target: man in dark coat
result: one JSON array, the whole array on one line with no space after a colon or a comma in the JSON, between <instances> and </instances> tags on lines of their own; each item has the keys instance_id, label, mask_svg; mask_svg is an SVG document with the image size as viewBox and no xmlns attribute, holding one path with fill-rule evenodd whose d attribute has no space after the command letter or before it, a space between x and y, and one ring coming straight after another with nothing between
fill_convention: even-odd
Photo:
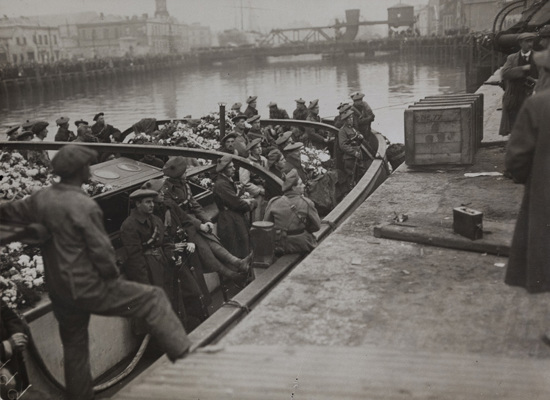
<instances>
[{"instance_id":1,"label":"man in dark coat","mask_svg":"<svg viewBox=\"0 0 550 400\"><path fill-rule=\"evenodd\" d=\"M237 138L237 134L233 133L229 133L224 136L220 141L220 146L218 149L218 151L229 154L234 155L238 155L238 151L235 148L235 139Z\"/></svg>"},{"instance_id":2,"label":"man in dark coat","mask_svg":"<svg viewBox=\"0 0 550 400\"><path fill-rule=\"evenodd\" d=\"M515 122L518 113L525 99L531 96L538 75L537 68L534 62L533 53L533 45L536 35L532 33L523 33L518 36L518 40L521 50L508 56L501 72L502 79L505 81L505 91L502 102L502 113L499 134L503 136L510 134Z\"/></svg>"},{"instance_id":3,"label":"man in dark coat","mask_svg":"<svg viewBox=\"0 0 550 400\"><path fill-rule=\"evenodd\" d=\"M269 118L272 119L289 119L289 116L286 110L279 108L276 102L271 102L268 104L269 110Z\"/></svg>"},{"instance_id":4,"label":"man in dark coat","mask_svg":"<svg viewBox=\"0 0 550 400\"><path fill-rule=\"evenodd\" d=\"M347 111L351 109L353 107L349 104L345 103L341 103L337 108L339 113L340 114L336 116L334 120L334 126L339 129L344 126L344 122L342 119L342 115L344 115Z\"/></svg>"},{"instance_id":5,"label":"man in dark coat","mask_svg":"<svg viewBox=\"0 0 550 400\"><path fill-rule=\"evenodd\" d=\"M364 94L360 92L353 92L350 97L353 101L353 104L351 108L354 113L354 122L356 127L361 134L365 136L371 133L371 124L374 120L375 116L371 108L368 103L363 100Z\"/></svg>"},{"instance_id":6,"label":"man in dark coat","mask_svg":"<svg viewBox=\"0 0 550 400\"><path fill-rule=\"evenodd\" d=\"M301 98L294 101L296 101L296 108L293 112L293 119L298 120L306 120L308 113L308 111L305 103L307 102Z\"/></svg>"},{"instance_id":7,"label":"man in dark coat","mask_svg":"<svg viewBox=\"0 0 550 400\"><path fill-rule=\"evenodd\" d=\"M233 164L231 156L227 155L218 160L216 168L218 175L213 188L214 200L219 210L218 221L218 234L223 245L234 255L241 258L248 256L250 252L249 237L249 225L246 214L250 213L256 206L256 201L250 198L246 199L241 198L238 192L233 178L235 174L235 168Z\"/></svg>"},{"instance_id":8,"label":"man in dark coat","mask_svg":"<svg viewBox=\"0 0 550 400\"><path fill-rule=\"evenodd\" d=\"M312 146L318 149L326 149L327 147L332 157L334 145L334 137L330 134L322 129L310 128L306 128L305 131L307 135L309 141ZM307 121L316 122L321 122L321 119L319 115L319 100L316 99L310 102L308 109L309 113L306 119Z\"/></svg>"},{"instance_id":9,"label":"man in dark coat","mask_svg":"<svg viewBox=\"0 0 550 400\"><path fill-rule=\"evenodd\" d=\"M283 187L283 195L272 198L269 202L266 209L264 220L274 222L274 226L276 238L276 243L275 247L278 254L302 253L306 253L314 249L317 244L316 237L312 234L321 228L321 220L313 202L309 199L303 196L304 190L304 185L295 169L287 174Z\"/></svg>"},{"instance_id":10,"label":"man in dark coat","mask_svg":"<svg viewBox=\"0 0 550 400\"><path fill-rule=\"evenodd\" d=\"M56 123L59 127L54 140L57 141L70 142L75 140L76 136L73 131L69 130L69 118L65 117L61 117L56 120Z\"/></svg>"},{"instance_id":11,"label":"man in dark coat","mask_svg":"<svg viewBox=\"0 0 550 400\"><path fill-rule=\"evenodd\" d=\"M15 378L8 384L0 383L0 392L7 397L7 393L3 393L2 388L7 392L11 389L16 390L20 393L26 388L28 384L26 372L22 353L28 342L25 323L3 300L0 300L0 367L0 376L4 376L8 377L10 375Z\"/></svg>"},{"instance_id":12,"label":"man in dark coat","mask_svg":"<svg viewBox=\"0 0 550 400\"><path fill-rule=\"evenodd\" d=\"M247 116L243 114L239 114L232 119L232 122L236 125L231 133L236 135L234 143L234 147L237 151L239 156L244 157L244 158L248 157L249 153L246 149L250 141L245 131Z\"/></svg>"},{"instance_id":13,"label":"man in dark coat","mask_svg":"<svg viewBox=\"0 0 550 400\"><path fill-rule=\"evenodd\" d=\"M89 164L98 156L96 152L85 147L69 144L60 149L52 160L53 173L60 177L61 181L22 200L0 204L0 223L40 223L50 232L51 238L45 241L41 249L45 267L46 284L55 317L59 324L59 329L64 351L64 364L67 398L87 400L94 398L90 363L88 326L91 314L140 318L144 320L149 331L172 360L182 357L188 350L191 344L164 291L160 288L119 279L115 252L103 225L103 214L98 204L82 191L81 185L90 178Z\"/></svg>"},{"instance_id":14,"label":"man in dark coat","mask_svg":"<svg viewBox=\"0 0 550 400\"><path fill-rule=\"evenodd\" d=\"M243 114L245 115L247 119L255 115L258 115L257 104L257 96L249 96L247 100L246 101L248 105Z\"/></svg>"},{"instance_id":15,"label":"man in dark coat","mask_svg":"<svg viewBox=\"0 0 550 400\"><path fill-rule=\"evenodd\" d=\"M197 252L203 267L210 272L217 272L221 275L230 279L241 279L240 272L248 272L250 260L249 253L242 256L236 255L212 233L213 225L200 204L193 197L190 188L185 179L186 163L183 156L170 158L162 169L167 178L161 190L165 198L165 203L171 211L172 229L182 228L186 231L190 241L195 243Z\"/></svg>"},{"instance_id":16,"label":"man in dark coat","mask_svg":"<svg viewBox=\"0 0 550 400\"><path fill-rule=\"evenodd\" d=\"M306 183L309 181L309 177L303 167L301 160L301 150L303 147L303 143L299 142L294 143L290 143L285 147L283 152L286 162L283 172L287 174L294 169L296 170L302 182Z\"/></svg>"},{"instance_id":17,"label":"man in dark coat","mask_svg":"<svg viewBox=\"0 0 550 400\"><path fill-rule=\"evenodd\" d=\"M357 181L363 176L366 171L366 166L363 154L360 147L364 137L354 128L354 122L355 114L351 109L341 116L344 123L338 134L337 147L337 169L341 171L343 176L338 180L343 189L344 195L351 190Z\"/></svg>"},{"instance_id":18,"label":"man in dark coat","mask_svg":"<svg viewBox=\"0 0 550 400\"><path fill-rule=\"evenodd\" d=\"M95 122L91 127L92 134L97 138L100 143L110 143L112 138L118 142L122 141L117 139L121 136L121 131L105 122L104 112L99 112L101 113L96 114L93 119Z\"/></svg>"}]
</instances>

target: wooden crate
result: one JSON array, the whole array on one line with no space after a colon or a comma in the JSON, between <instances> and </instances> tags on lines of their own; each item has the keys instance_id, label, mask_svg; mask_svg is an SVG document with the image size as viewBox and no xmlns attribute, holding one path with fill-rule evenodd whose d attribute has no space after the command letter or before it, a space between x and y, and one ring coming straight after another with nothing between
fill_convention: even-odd
<instances>
[{"instance_id":1,"label":"wooden crate","mask_svg":"<svg viewBox=\"0 0 550 400\"><path fill-rule=\"evenodd\" d=\"M472 105L464 105L442 106L437 105L432 107L412 106L405 110L405 128L406 164L410 166L441 164L472 164L475 152L475 139L473 135L472 126L473 109Z\"/></svg>"}]
</instances>

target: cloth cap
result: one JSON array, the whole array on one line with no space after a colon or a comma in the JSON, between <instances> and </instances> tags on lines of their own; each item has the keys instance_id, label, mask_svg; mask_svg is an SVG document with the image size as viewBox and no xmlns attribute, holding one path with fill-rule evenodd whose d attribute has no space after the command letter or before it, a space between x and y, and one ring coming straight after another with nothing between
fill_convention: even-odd
<instances>
[{"instance_id":1,"label":"cloth cap","mask_svg":"<svg viewBox=\"0 0 550 400\"><path fill-rule=\"evenodd\" d=\"M57 119L56 122L57 125L61 125L69 122L70 119L67 117L61 117Z\"/></svg>"},{"instance_id":2,"label":"cloth cap","mask_svg":"<svg viewBox=\"0 0 550 400\"><path fill-rule=\"evenodd\" d=\"M11 127L4 133L8 136L11 136L15 134L18 130L20 127L20 125L16 125L16 126Z\"/></svg>"},{"instance_id":3,"label":"cloth cap","mask_svg":"<svg viewBox=\"0 0 550 400\"><path fill-rule=\"evenodd\" d=\"M298 99L296 99L295 102L301 104L305 104L306 102L304 99L300 98Z\"/></svg>"},{"instance_id":4,"label":"cloth cap","mask_svg":"<svg viewBox=\"0 0 550 400\"><path fill-rule=\"evenodd\" d=\"M35 134L37 134L44 130L49 124L48 122L44 121L38 121L32 126L31 131Z\"/></svg>"},{"instance_id":5,"label":"cloth cap","mask_svg":"<svg viewBox=\"0 0 550 400\"><path fill-rule=\"evenodd\" d=\"M247 120L248 124L249 122L250 124L260 120L260 115L255 115L251 117Z\"/></svg>"},{"instance_id":6,"label":"cloth cap","mask_svg":"<svg viewBox=\"0 0 550 400\"><path fill-rule=\"evenodd\" d=\"M78 128L79 124L89 125L88 121L86 121L82 119L75 121L75 124Z\"/></svg>"},{"instance_id":7,"label":"cloth cap","mask_svg":"<svg viewBox=\"0 0 550 400\"><path fill-rule=\"evenodd\" d=\"M348 110L341 115L341 120L343 121L347 119L354 114L352 110Z\"/></svg>"},{"instance_id":8,"label":"cloth cap","mask_svg":"<svg viewBox=\"0 0 550 400\"><path fill-rule=\"evenodd\" d=\"M285 192L291 189L298 184L299 176L296 170L297 169L292 169L291 171L287 173L284 182L283 180L282 188L283 192Z\"/></svg>"},{"instance_id":9,"label":"cloth cap","mask_svg":"<svg viewBox=\"0 0 550 400\"><path fill-rule=\"evenodd\" d=\"M242 103L238 102L232 105L231 110L238 110L242 107Z\"/></svg>"},{"instance_id":10,"label":"cloth cap","mask_svg":"<svg viewBox=\"0 0 550 400\"><path fill-rule=\"evenodd\" d=\"M230 138L235 138L238 136L234 133L230 133L226 135L220 140L220 143L224 144L226 140Z\"/></svg>"},{"instance_id":11,"label":"cloth cap","mask_svg":"<svg viewBox=\"0 0 550 400\"><path fill-rule=\"evenodd\" d=\"M257 138L249 142L249 143L246 148L247 151L249 151L256 146L261 144L262 140L263 139Z\"/></svg>"},{"instance_id":12,"label":"cloth cap","mask_svg":"<svg viewBox=\"0 0 550 400\"><path fill-rule=\"evenodd\" d=\"M349 110L351 110L352 106L353 105L345 104L339 109L340 114L343 114Z\"/></svg>"},{"instance_id":13,"label":"cloth cap","mask_svg":"<svg viewBox=\"0 0 550 400\"><path fill-rule=\"evenodd\" d=\"M316 107L317 105L318 107L319 100L317 99L310 101L310 103L308 107L308 109L312 109Z\"/></svg>"},{"instance_id":14,"label":"cloth cap","mask_svg":"<svg viewBox=\"0 0 550 400\"><path fill-rule=\"evenodd\" d=\"M182 176L186 171L187 167L187 163L185 157L181 156L177 156L175 157L170 157L168 161L165 164L163 168L163 173L167 176L173 178L178 178Z\"/></svg>"},{"instance_id":15,"label":"cloth cap","mask_svg":"<svg viewBox=\"0 0 550 400\"><path fill-rule=\"evenodd\" d=\"M21 126L23 130L30 130L35 123L37 121L26 120Z\"/></svg>"},{"instance_id":16,"label":"cloth cap","mask_svg":"<svg viewBox=\"0 0 550 400\"><path fill-rule=\"evenodd\" d=\"M82 145L70 144L62 147L55 155L51 162L53 173L63 178L66 177L71 177L83 167L92 163L97 157L97 152Z\"/></svg>"},{"instance_id":17,"label":"cloth cap","mask_svg":"<svg viewBox=\"0 0 550 400\"><path fill-rule=\"evenodd\" d=\"M283 144L290 139L292 135L292 131L285 131L280 137L276 139L276 143L277 145L281 145Z\"/></svg>"},{"instance_id":18,"label":"cloth cap","mask_svg":"<svg viewBox=\"0 0 550 400\"><path fill-rule=\"evenodd\" d=\"M141 189L148 190L152 190L158 193L162 188L164 186L165 180L161 178L162 179L152 179L144 183L141 187Z\"/></svg>"},{"instance_id":19,"label":"cloth cap","mask_svg":"<svg viewBox=\"0 0 550 400\"><path fill-rule=\"evenodd\" d=\"M535 63L538 68L541 68L550 69L550 49L546 49L544 50L539 52L535 52L533 58Z\"/></svg>"},{"instance_id":20,"label":"cloth cap","mask_svg":"<svg viewBox=\"0 0 550 400\"><path fill-rule=\"evenodd\" d=\"M287 144L289 145L285 146L283 150L286 152L288 152L298 150L302 148L303 147L303 143L301 142L294 142L296 143Z\"/></svg>"},{"instance_id":21,"label":"cloth cap","mask_svg":"<svg viewBox=\"0 0 550 400\"><path fill-rule=\"evenodd\" d=\"M100 116L104 116L104 114L105 113L101 112L97 114L96 114L93 119L93 121L97 121Z\"/></svg>"},{"instance_id":22,"label":"cloth cap","mask_svg":"<svg viewBox=\"0 0 550 400\"><path fill-rule=\"evenodd\" d=\"M135 200L141 199L143 198L150 197L154 198L158 196L158 192L154 190L144 189L138 189L130 194L129 197L130 199Z\"/></svg>"},{"instance_id":23,"label":"cloth cap","mask_svg":"<svg viewBox=\"0 0 550 400\"><path fill-rule=\"evenodd\" d=\"M550 25L544 25L539 31L539 37L544 38L550 37Z\"/></svg>"},{"instance_id":24,"label":"cloth cap","mask_svg":"<svg viewBox=\"0 0 550 400\"><path fill-rule=\"evenodd\" d=\"M283 157L283 155L281 151L277 149L272 149L268 154L267 158L268 160L268 166L270 167L277 162Z\"/></svg>"},{"instance_id":25,"label":"cloth cap","mask_svg":"<svg viewBox=\"0 0 550 400\"><path fill-rule=\"evenodd\" d=\"M249 104L254 101L257 100L257 96L249 96L246 101Z\"/></svg>"},{"instance_id":26,"label":"cloth cap","mask_svg":"<svg viewBox=\"0 0 550 400\"><path fill-rule=\"evenodd\" d=\"M355 92L350 95L350 96L352 100L359 100L363 98L364 98L364 94L360 92Z\"/></svg>"},{"instance_id":27,"label":"cloth cap","mask_svg":"<svg viewBox=\"0 0 550 400\"><path fill-rule=\"evenodd\" d=\"M518 34L517 41L519 42L525 40L533 40L538 36L534 33L530 32L525 32L519 35Z\"/></svg>"},{"instance_id":28,"label":"cloth cap","mask_svg":"<svg viewBox=\"0 0 550 400\"><path fill-rule=\"evenodd\" d=\"M272 101L268 104L267 108L268 106L269 108L273 107L277 107L277 103Z\"/></svg>"},{"instance_id":29,"label":"cloth cap","mask_svg":"<svg viewBox=\"0 0 550 400\"><path fill-rule=\"evenodd\" d=\"M248 117L244 114L240 114L236 115L236 116L232 118L232 122L235 123L242 119L245 120L247 120Z\"/></svg>"},{"instance_id":30,"label":"cloth cap","mask_svg":"<svg viewBox=\"0 0 550 400\"><path fill-rule=\"evenodd\" d=\"M225 155L223 156L217 160L216 171L217 173L221 172L231 163L233 158L232 157L231 155Z\"/></svg>"},{"instance_id":31,"label":"cloth cap","mask_svg":"<svg viewBox=\"0 0 550 400\"><path fill-rule=\"evenodd\" d=\"M23 130L15 136L15 139L18 141L24 140L26 138L32 138L34 135L33 131Z\"/></svg>"}]
</instances>

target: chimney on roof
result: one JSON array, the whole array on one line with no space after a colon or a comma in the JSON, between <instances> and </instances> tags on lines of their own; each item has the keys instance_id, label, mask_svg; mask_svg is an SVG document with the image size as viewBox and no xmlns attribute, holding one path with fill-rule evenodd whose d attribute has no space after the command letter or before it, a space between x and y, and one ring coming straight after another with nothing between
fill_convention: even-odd
<instances>
[{"instance_id":1,"label":"chimney on roof","mask_svg":"<svg viewBox=\"0 0 550 400\"><path fill-rule=\"evenodd\" d=\"M155 0L156 6L155 17L162 17L167 18L169 17L169 13L168 13L166 4L166 0Z\"/></svg>"}]
</instances>

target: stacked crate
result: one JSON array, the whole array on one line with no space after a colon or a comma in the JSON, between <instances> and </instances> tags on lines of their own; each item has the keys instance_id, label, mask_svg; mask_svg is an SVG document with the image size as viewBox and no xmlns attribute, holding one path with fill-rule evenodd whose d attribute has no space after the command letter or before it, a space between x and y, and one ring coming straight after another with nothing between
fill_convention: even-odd
<instances>
[{"instance_id":1,"label":"stacked crate","mask_svg":"<svg viewBox=\"0 0 550 400\"><path fill-rule=\"evenodd\" d=\"M446 95L428 96L409 107L405 112L405 130L406 164L410 166L441 164L473 164L475 153L483 138L483 94L456 94Z\"/></svg>"}]
</instances>

